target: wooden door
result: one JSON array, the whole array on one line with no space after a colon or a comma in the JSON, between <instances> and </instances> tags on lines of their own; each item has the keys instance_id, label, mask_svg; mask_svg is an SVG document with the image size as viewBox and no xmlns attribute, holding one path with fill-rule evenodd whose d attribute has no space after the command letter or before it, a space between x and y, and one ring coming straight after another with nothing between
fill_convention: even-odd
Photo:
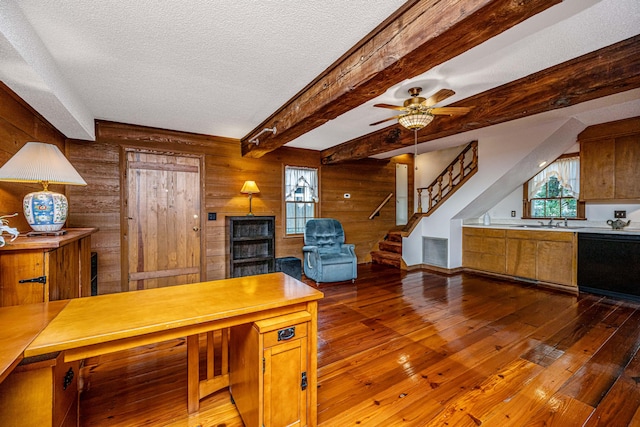
<instances>
[{"instance_id":1,"label":"wooden door","mask_svg":"<svg viewBox=\"0 0 640 427\"><path fill-rule=\"evenodd\" d=\"M131 151L127 153L126 181L127 185L126 213L127 217L127 232L126 236L128 253L124 260L128 265L128 290L138 290L197 282L201 280L200 201L201 189L200 168L201 160L194 157Z\"/></svg>"}]
</instances>

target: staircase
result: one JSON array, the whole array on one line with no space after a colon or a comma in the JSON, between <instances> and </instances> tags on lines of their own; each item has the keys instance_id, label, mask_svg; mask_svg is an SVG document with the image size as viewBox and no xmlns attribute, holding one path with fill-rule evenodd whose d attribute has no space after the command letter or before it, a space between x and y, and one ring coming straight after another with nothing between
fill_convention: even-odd
<instances>
[{"instance_id":1,"label":"staircase","mask_svg":"<svg viewBox=\"0 0 640 427\"><path fill-rule=\"evenodd\" d=\"M378 249L371 252L372 262L374 263L387 265L402 269L407 269L402 258L402 240L403 232L399 230L392 230L385 236L385 240L378 242Z\"/></svg>"},{"instance_id":2,"label":"staircase","mask_svg":"<svg viewBox=\"0 0 640 427\"><path fill-rule=\"evenodd\" d=\"M472 141L443 171L429 186L416 189L418 194L418 212L414 213L406 225L400 230L390 230L383 241L378 242L371 254L372 262L387 265L406 270L407 266L402 257L402 237L410 235L423 216L428 216L443 203L478 171L477 141ZM428 196L427 211L423 214L422 205L422 193L425 189Z\"/></svg>"}]
</instances>

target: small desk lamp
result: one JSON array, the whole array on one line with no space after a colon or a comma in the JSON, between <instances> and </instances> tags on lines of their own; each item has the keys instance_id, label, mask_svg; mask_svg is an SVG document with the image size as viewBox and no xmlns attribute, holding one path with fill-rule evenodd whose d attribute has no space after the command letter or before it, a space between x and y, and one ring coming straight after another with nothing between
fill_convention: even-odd
<instances>
[{"instance_id":1,"label":"small desk lamp","mask_svg":"<svg viewBox=\"0 0 640 427\"><path fill-rule=\"evenodd\" d=\"M252 212L252 194L256 193L254 194L260 193L260 191L255 181L245 181L243 186L241 190L241 193L250 195L249 196L249 212L246 216L255 216Z\"/></svg>"},{"instance_id":2,"label":"small desk lamp","mask_svg":"<svg viewBox=\"0 0 640 427\"><path fill-rule=\"evenodd\" d=\"M57 147L52 144L37 142L28 142L0 168L0 181L17 182L40 182L43 186L43 191L29 193L24 197L23 204L25 217L31 228L37 232L59 232L66 221L68 210L68 203L66 197L62 194L48 191L48 184L84 185L88 185Z\"/></svg>"}]
</instances>

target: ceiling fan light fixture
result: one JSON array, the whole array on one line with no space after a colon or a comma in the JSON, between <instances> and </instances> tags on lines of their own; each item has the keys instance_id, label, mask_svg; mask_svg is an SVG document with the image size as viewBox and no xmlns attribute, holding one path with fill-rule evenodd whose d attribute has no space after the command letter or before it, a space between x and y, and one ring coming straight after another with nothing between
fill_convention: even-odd
<instances>
[{"instance_id":1,"label":"ceiling fan light fixture","mask_svg":"<svg viewBox=\"0 0 640 427\"><path fill-rule=\"evenodd\" d=\"M414 111L401 115L398 119L398 123L407 129L412 130L417 130L421 129L431 123L434 117L432 114L426 112L418 111Z\"/></svg>"}]
</instances>

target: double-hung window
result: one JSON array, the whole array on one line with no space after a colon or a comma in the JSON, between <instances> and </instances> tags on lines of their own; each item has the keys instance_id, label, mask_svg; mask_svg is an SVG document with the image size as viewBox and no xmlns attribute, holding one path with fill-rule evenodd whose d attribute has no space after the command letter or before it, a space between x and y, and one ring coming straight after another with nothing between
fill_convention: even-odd
<instances>
[{"instance_id":1,"label":"double-hung window","mask_svg":"<svg viewBox=\"0 0 640 427\"><path fill-rule=\"evenodd\" d=\"M584 216L584 208L578 200L580 184L580 167L579 156L568 156L557 160L528 181L525 190L526 194L525 209L525 217L536 218L579 218Z\"/></svg>"},{"instance_id":2,"label":"double-hung window","mask_svg":"<svg viewBox=\"0 0 640 427\"><path fill-rule=\"evenodd\" d=\"M285 198L285 225L286 235L303 234L307 220L316 217L316 206L319 200L318 195L318 170L314 168L295 167L291 166L285 166L285 186L284 190Z\"/></svg>"}]
</instances>

